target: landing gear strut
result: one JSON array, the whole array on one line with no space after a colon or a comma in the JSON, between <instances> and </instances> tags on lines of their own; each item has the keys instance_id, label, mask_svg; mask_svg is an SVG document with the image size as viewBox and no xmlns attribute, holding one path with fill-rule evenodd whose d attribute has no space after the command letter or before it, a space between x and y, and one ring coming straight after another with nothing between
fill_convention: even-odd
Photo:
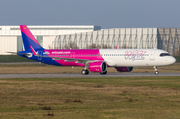
<instances>
[{"instance_id":1,"label":"landing gear strut","mask_svg":"<svg viewBox=\"0 0 180 119\"><path fill-rule=\"evenodd\" d=\"M157 71L157 68L158 67L154 66L155 71L154 74L157 75L160 73Z\"/></svg>"},{"instance_id":2,"label":"landing gear strut","mask_svg":"<svg viewBox=\"0 0 180 119\"><path fill-rule=\"evenodd\" d=\"M88 63L86 61L84 69L81 71L82 75L88 75L89 73L89 71L87 67L88 67Z\"/></svg>"},{"instance_id":3,"label":"landing gear strut","mask_svg":"<svg viewBox=\"0 0 180 119\"><path fill-rule=\"evenodd\" d=\"M89 71L87 69L83 69L81 73L84 75L88 75L89 73Z\"/></svg>"}]
</instances>

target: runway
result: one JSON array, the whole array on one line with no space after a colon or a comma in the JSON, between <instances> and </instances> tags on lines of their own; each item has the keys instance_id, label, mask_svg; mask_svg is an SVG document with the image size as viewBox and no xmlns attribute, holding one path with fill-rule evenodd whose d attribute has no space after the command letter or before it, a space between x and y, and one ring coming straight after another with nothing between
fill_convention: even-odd
<instances>
[{"instance_id":1,"label":"runway","mask_svg":"<svg viewBox=\"0 0 180 119\"><path fill-rule=\"evenodd\" d=\"M87 78L92 77L92 78L95 77L93 78L98 77L151 77L166 76L180 76L180 73L161 73L157 75L156 75L152 73L109 73L105 75L101 75L98 73L91 73L88 75L83 75L79 73L80 74L70 74L64 73L66 74L0 74L0 78L78 78L89 77Z\"/></svg>"}]
</instances>

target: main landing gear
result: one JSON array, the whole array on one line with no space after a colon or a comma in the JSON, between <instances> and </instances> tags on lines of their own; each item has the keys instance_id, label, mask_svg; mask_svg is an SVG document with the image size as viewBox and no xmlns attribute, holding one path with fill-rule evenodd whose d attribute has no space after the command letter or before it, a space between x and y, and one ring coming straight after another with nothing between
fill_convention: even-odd
<instances>
[{"instance_id":1,"label":"main landing gear","mask_svg":"<svg viewBox=\"0 0 180 119\"><path fill-rule=\"evenodd\" d=\"M88 75L89 73L89 71L87 69L83 69L81 73L84 75Z\"/></svg>"},{"instance_id":2,"label":"main landing gear","mask_svg":"<svg viewBox=\"0 0 180 119\"><path fill-rule=\"evenodd\" d=\"M89 74L89 70L85 69L84 69L80 72L84 75L88 75ZM103 72L100 72L101 75L106 75L107 73L107 71Z\"/></svg>"},{"instance_id":3,"label":"main landing gear","mask_svg":"<svg viewBox=\"0 0 180 119\"><path fill-rule=\"evenodd\" d=\"M88 75L89 73L89 71L87 67L88 67L88 63L86 63L84 69L81 71L82 75Z\"/></svg>"},{"instance_id":4,"label":"main landing gear","mask_svg":"<svg viewBox=\"0 0 180 119\"><path fill-rule=\"evenodd\" d=\"M160 73L157 71L157 68L158 67L154 66L155 71L154 74L157 75Z\"/></svg>"}]
</instances>

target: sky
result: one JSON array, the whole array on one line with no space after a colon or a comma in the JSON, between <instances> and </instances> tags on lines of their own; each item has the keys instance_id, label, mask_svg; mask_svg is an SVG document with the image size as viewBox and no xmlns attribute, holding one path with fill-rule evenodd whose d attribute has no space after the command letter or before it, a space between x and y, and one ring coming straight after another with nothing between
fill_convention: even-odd
<instances>
[{"instance_id":1,"label":"sky","mask_svg":"<svg viewBox=\"0 0 180 119\"><path fill-rule=\"evenodd\" d=\"M167 27L180 28L180 0L0 0L0 25L20 25L24 24L25 25L95 25L100 26L104 29L113 28L145 28L154 27L152 28L161 27Z\"/></svg>"}]
</instances>

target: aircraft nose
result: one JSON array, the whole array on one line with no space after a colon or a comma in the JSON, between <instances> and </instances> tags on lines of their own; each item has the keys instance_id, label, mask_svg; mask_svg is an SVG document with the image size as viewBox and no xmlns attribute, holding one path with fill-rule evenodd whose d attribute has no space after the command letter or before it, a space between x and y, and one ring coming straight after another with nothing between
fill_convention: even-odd
<instances>
[{"instance_id":1,"label":"aircraft nose","mask_svg":"<svg viewBox=\"0 0 180 119\"><path fill-rule=\"evenodd\" d=\"M177 61L176 60L173 56L170 60L171 64L173 64Z\"/></svg>"}]
</instances>

